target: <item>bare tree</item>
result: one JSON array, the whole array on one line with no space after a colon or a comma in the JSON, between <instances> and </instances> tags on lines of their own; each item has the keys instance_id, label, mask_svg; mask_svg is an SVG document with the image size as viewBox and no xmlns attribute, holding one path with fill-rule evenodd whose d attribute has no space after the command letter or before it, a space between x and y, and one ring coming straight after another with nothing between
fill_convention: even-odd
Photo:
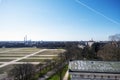
<instances>
[{"instance_id":1,"label":"bare tree","mask_svg":"<svg viewBox=\"0 0 120 80\"><path fill-rule=\"evenodd\" d=\"M8 74L11 78L12 76L14 80L29 80L34 76L35 70L35 66L31 64L30 64L26 63L28 64L23 64L15 65L13 68L13 70L12 68Z\"/></svg>"},{"instance_id":2,"label":"bare tree","mask_svg":"<svg viewBox=\"0 0 120 80\"><path fill-rule=\"evenodd\" d=\"M102 49L97 52L97 56L101 58L103 60L110 60L119 61L120 59L119 55L120 57L120 47L118 43L114 42L111 43L109 43L105 45Z\"/></svg>"}]
</instances>

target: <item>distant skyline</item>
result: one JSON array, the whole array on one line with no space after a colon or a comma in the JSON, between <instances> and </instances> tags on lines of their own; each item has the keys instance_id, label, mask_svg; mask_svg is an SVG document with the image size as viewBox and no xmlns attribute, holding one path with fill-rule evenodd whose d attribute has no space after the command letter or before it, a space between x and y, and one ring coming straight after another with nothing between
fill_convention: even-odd
<instances>
[{"instance_id":1,"label":"distant skyline","mask_svg":"<svg viewBox=\"0 0 120 80\"><path fill-rule=\"evenodd\" d=\"M74 41L89 40L91 39L99 41L102 40L108 40L108 36L120 33L120 0L0 0L0 41L23 41L25 36L27 35L27 39L30 40L37 41L41 40L46 41Z\"/></svg>"}]
</instances>

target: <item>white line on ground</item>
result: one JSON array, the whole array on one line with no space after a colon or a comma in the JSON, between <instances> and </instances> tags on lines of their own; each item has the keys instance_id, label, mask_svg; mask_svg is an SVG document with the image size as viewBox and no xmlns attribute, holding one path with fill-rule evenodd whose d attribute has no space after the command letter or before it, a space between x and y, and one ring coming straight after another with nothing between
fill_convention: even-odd
<instances>
[{"instance_id":1,"label":"white line on ground","mask_svg":"<svg viewBox=\"0 0 120 80\"><path fill-rule=\"evenodd\" d=\"M34 64L38 64L42 62L15 62L11 64L23 64L27 63ZM0 64L9 63L7 62L0 62Z\"/></svg>"},{"instance_id":2,"label":"white line on ground","mask_svg":"<svg viewBox=\"0 0 120 80\"><path fill-rule=\"evenodd\" d=\"M29 57L37 54L38 53L42 52L48 49L41 49L43 50L39 50L39 51L25 56L20 58L18 58L7 63L5 63L1 65L0 64L0 68L4 67L13 63L21 60Z\"/></svg>"},{"instance_id":3,"label":"white line on ground","mask_svg":"<svg viewBox=\"0 0 120 80\"><path fill-rule=\"evenodd\" d=\"M1 51L0 53L5 53L11 51L15 51L23 49L24 48L20 48L16 49L12 49L4 51Z\"/></svg>"}]
</instances>

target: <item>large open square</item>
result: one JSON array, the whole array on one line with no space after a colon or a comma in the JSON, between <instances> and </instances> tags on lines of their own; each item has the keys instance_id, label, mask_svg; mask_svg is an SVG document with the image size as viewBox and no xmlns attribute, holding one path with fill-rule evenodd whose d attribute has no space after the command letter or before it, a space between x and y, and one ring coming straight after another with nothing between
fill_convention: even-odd
<instances>
[{"instance_id":1,"label":"large open square","mask_svg":"<svg viewBox=\"0 0 120 80\"><path fill-rule=\"evenodd\" d=\"M19 64L30 63L35 65L41 63L42 63L46 60L50 59L51 60L57 57L58 57L59 54L64 52L66 50L62 49L47 49L33 48L0 48L0 74L3 75L3 73L4 73L10 69L11 69L11 67L15 64Z\"/></svg>"}]
</instances>

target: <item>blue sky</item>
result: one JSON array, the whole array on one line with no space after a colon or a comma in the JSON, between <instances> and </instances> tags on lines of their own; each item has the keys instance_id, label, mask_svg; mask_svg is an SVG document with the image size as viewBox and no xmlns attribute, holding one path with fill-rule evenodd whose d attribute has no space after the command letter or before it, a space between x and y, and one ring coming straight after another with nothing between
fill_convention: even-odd
<instances>
[{"instance_id":1,"label":"blue sky","mask_svg":"<svg viewBox=\"0 0 120 80\"><path fill-rule=\"evenodd\" d=\"M120 0L0 0L0 41L9 40L7 41L16 40L23 40L25 35L27 35L28 39L35 40L41 40L52 41L50 40L57 41L72 41L89 40L92 38L97 41L102 40L108 40L108 36L111 35L115 34L120 33Z\"/></svg>"}]
</instances>

